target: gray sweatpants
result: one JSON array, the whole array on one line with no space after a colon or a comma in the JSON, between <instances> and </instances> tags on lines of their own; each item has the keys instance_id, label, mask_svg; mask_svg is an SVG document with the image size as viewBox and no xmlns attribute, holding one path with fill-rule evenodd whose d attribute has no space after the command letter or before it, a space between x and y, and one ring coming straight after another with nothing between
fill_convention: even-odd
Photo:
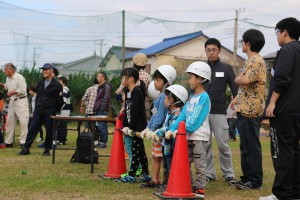
<instances>
[{"instance_id":1,"label":"gray sweatpants","mask_svg":"<svg viewBox=\"0 0 300 200\"><path fill-rule=\"evenodd\" d=\"M190 169L190 176L192 187L193 185L197 188L195 189L204 189L206 184L206 163L205 156L206 152L205 151L207 142L203 141L194 140L189 140L188 143L188 153ZM196 177L195 182L194 184L193 177L191 166L191 165L193 161L195 166L196 172Z\"/></svg>"},{"instance_id":2,"label":"gray sweatpants","mask_svg":"<svg viewBox=\"0 0 300 200\"><path fill-rule=\"evenodd\" d=\"M228 136L228 125L226 117L224 114L210 114L209 116L209 120L211 132L213 132L214 133L218 148L219 151L220 165L222 172L224 178L231 177L235 178L235 176L232 164L232 154L230 148L228 144L229 137ZM212 144L212 134L211 134L209 142L207 143L206 156L206 169L207 177L209 177L213 179L216 179L216 171L214 165L214 158Z\"/></svg>"}]
</instances>

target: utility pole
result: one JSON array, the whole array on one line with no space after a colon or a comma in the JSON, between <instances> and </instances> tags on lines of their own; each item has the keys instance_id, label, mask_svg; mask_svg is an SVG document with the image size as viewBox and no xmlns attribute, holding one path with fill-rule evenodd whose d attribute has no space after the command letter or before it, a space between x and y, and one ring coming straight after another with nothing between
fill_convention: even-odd
<instances>
[{"instance_id":1,"label":"utility pole","mask_svg":"<svg viewBox=\"0 0 300 200\"><path fill-rule=\"evenodd\" d=\"M35 67L36 63L36 57L35 59L36 55L35 57L36 51L35 47L34 46L33 55L33 67Z\"/></svg>"},{"instance_id":2,"label":"utility pole","mask_svg":"<svg viewBox=\"0 0 300 200\"><path fill-rule=\"evenodd\" d=\"M233 67L235 72L237 72L237 66L235 65L237 65L236 61L237 63L237 54L238 40L237 42L238 38L238 19L239 11L237 10L235 10L234 31L234 46L233 50L234 48L233 55Z\"/></svg>"},{"instance_id":3,"label":"utility pole","mask_svg":"<svg viewBox=\"0 0 300 200\"><path fill-rule=\"evenodd\" d=\"M100 44L100 55L101 59L103 54L102 53L103 44L104 45L105 45L104 40L105 39L101 39L100 42L99 46Z\"/></svg>"},{"instance_id":4,"label":"utility pole","mask_svg":"<svg viewBox=\"0 0 300 200\"><path fill-rule=\"evenodd\" d=\"M126 68L125 67L125 10L122 10L122 69Z\"/></svg>"}]
</instances>

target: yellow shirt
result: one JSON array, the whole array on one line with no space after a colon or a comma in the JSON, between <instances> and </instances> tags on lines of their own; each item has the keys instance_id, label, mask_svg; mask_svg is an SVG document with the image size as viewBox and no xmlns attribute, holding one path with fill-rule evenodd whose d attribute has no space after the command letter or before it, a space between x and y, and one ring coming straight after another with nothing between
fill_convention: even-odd
<instances>
[{"instance_id":1,"label":"yellow shirt","mask_svg":"<svg viewBox=\"0 0 300 200\"><path fill-rule=\"evenodd\" d=\"M244 116L251 118L257 117L263 114L263 112L265 105L264 94L265 96L266 74L266 66L264 61L261 56L258 55L254 57L247 60L245 64L244 73L250 80L250 84L244 85L239 86L238 97L237 103L236 112L240 112Z\"/></svg>"}]
</instances>

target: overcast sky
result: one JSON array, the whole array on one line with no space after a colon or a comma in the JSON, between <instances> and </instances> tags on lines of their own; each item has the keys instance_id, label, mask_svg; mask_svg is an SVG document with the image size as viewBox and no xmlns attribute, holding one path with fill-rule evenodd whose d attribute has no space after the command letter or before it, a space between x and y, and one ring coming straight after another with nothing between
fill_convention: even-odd
<instances>
[{"instance_id":1,"label":"overcast sky","mask_svg":"<svg viewBox=\"0 0 300 200\"><path fill-rule=\"evenodd\" d=\"M114 0L107 1L99 0L4 0L4 2L24 8L47 13L75 16L92 16L118 12L124 10L136 14L161 19L191 22L206 22L235 19L235 10L239 10L239 19L257 24L274 27L279 20L291 16L300 19L300 0L254 0L250 1L238 0L212 0L208 1L192 0L150 0L152 1ZM161 27L147 24L144 24L140 27L129 27L127 30L126 46L142 47L143 48L159 42L166 37L171 37L185 31L175 31L176 27L172 30L162 30ZM203 31L206 35L220 39L223 45L232 50L233 48L233 21L204 30ZM273 52L279 49L273 29L267 29L260 27L254 27L240 21L239 26L239 39L243 32L249 28L259 28L265 35L267 43L261 53L263 55ZM52 62L65 62L87 56L95 50L99 55L100 51L100 47L95 46L80 54L73 54L62 59L54 56ZM19 56L17 51L6 51L4 55L0 55L1 62L11 61L14 62ZM122 43L111 43L105 40L102 50L104 55L111 45L119 45ZM43 50L39 50L42 58L46 54ZM0 46L0 53L4 52L3 47ZM149 31L141 31L138 29L146 29ZM45 56L40 62L46 61ZM131 28L136 28L134 34ZM243 56L240 50L239 54Z\"/></svg>"}]
</instances>

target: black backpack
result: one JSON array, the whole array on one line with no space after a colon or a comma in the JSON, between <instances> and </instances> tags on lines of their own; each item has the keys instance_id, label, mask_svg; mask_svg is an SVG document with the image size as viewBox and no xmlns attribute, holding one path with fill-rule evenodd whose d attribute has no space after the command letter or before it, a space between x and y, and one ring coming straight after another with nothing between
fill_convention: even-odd
<instances>
[{"instance_id":1,"label":"black backpack","mask_svg":"<svg viewBox=\"0 0 300 200\"><path fill-rule=\"evenodd\" d=\"M77 139L77 150L76 150L71 158L70 162L73 163L87 163L85 164L91 163L91 146L94 141L93 140L93 133L89 132L82 132ZM98 164L98 160L99 156L98 152L94 150L94 164Z\"/></svg>"}]
</instances>

